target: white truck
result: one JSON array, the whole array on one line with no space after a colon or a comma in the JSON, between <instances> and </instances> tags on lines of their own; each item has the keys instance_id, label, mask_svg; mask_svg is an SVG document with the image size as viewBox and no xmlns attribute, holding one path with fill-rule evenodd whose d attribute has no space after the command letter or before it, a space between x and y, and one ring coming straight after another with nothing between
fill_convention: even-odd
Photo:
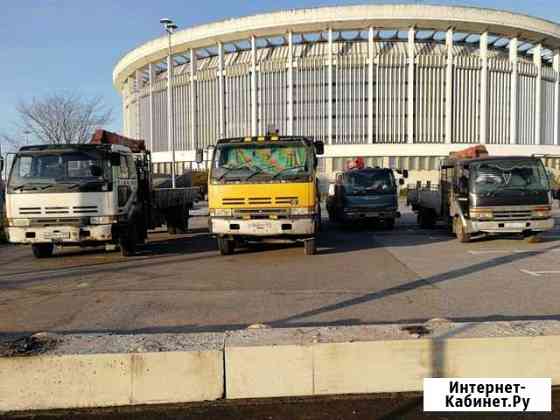
<instances>
[{"instance_id":1,"label":"white truck","mask_svg":"<svg viewBox=\"0 0 560 420\"><path fill-rule=\"evenodd\" d=\"M170 233L185 233L188 227L189 212L198 196L198 188L177 188L153 189L152 182L151 159L143 141L130 139L98 129L90 144L49 145L24 146L14 156L6 188L6 231L9 242L17 244L30 244L36 258L51 257L55 245L78 246L119 246L124 257L136 253L136 245L146 240L148 230L166 224Z\"/></svg>"},{"instance_id":2,"label":"white truck","mask_svg":"<svg viewBox=\"0 0 560 420\"><path fill-rule=\"evenodd\" d=\"M453 154L441 164L439 186L427 185L409 189L407 202L418 215L418 224L424 228L433 227L438 220L445 222L461 242L469 242L474 235L489 235L519 233L531 241L540 233L554 228L554 220L551 213L552 201L550 181L542 161L535 157L511 156L489 156L484 146L475 146Z\"/></svg>"}]
</instances>

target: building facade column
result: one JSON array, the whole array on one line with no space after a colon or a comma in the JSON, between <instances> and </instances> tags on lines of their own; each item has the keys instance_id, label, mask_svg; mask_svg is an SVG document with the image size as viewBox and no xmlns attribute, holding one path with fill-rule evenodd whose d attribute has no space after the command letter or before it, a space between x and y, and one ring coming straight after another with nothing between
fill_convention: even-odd
<instances>
[{"instance_id":1,"label":"building facade column","mask_svg":"<svg viewBox=\"0 0 560 420\"><path fill-rule=\"evenodd\" d=\"M251 38L251 130L252 136L257 136L258 132L258 120L257 116L258 111L257 94L257 68L256 45L256 37L253 35Z\"/></svg>"},{"instance_id":2,"label":"building facade column","mask_svg":"<svg viewBox=\"0 0 560 420\"><path fill-rule=\"evenodd\" d=\"M374 65L375 67L374 59L375 61L374 52L374 28L370 26L368 34L368 101L367 105L368 113L368 126L367 124L368 142L369 144L373 144L374 140Z\"/></svg>"},{"instance_id":3,"label":"building facade column","mask_svg":"<svg viewBox=\"0 0 560 420\"><path fill-rule=\"evenodd\" d=\"M155 77L154 71L154 67L152 63L148 64L148 68L149 98L149 135L148 139L149 145L149 150L153 150L155 134L154 123L154 98L153 91L154 75Z\"/></svg>"},{"instance_id":4,"label":"building facade column","mask_svg":"<svg viewBox=\"0 0 560 420\"><path fill-rule=\"evenodd\" d=\"M453 115L453 65L454 31L450 28L446 34L446 41L447 57L446 66L445 105L445 143L450 144L452 143L453 127L452 121Z\"/></svg>"},{"instance_id":5,"label":"building facade column","mask_svg":"<svg viewBox=\"0 0 560 420\"><path fill-rule=\"evenodd\" d=\"M333 127L334 118L333 111L334 102L333 80L333 32L331 27L328 30L328 111L328 139L327 143L332 145L334 136Z\"/></svg>"},{"instance_id":6,"label":"building facade column","mask_svg":"<svg viewBox=\"0 0 560 420\"><path fill-rule=\"evenodd\" d=\"M219 41L218 46L218 92L219 100L218 98L219 112L219 138L225 138L226 136L225 105L225 89L224 50L223 43Z\"/></svg>"},{"instance_id":7,"label":"building facade column","mask_svg":"<svg viewBox=\"0 0 560 420\"><path fill-rule=\"evenodd\" d=\"M293 135L294 131L294 88L293 69L294 65L293 60L293 34L290 30L287 35L288 39L288 43L287 84L287 135Z\"/></svg>"},{"instance_id":8,"label":"building facade column","mask_svg":"<svg viewBox=\"0 0 560 420\"><path fill-rule=\"evenodd\" d=\"M487 144L488 128L488 32L483 32L480 37L480 51L481 73L480 102L480 144Z\"/></svg>"},{"instance_id":9,"label":"building facade column","mask_svg":"<svg viewBox=\"0 0 560 420\"><path fill-rule=\"evenodd\" d=\"M554 106L554 145L560 145L560 50L556 50L554 54L553 61L553 68L555 75L555 83Z\"/></svg>"},{"instance_id":10,"label":"building facade column","mask_svg":"<svg viewBox=\"0 0 560 420\"><path fill-rule=\"evenodd\" d=\"M408 58L408 82L407 105L407 112L408 116L407 125L407 142L410 144L414 143L414 130L415 88L415 39L416 31L414 27L410 27L408 33L408 42L407 46Z\"/></svg>"},{"instance_id":11,"label":"building facade column","mask_svg":"<svg viewBox=\"0 0 560 420\"><path fill-rule=\"evenodd\" d=\"M536 84L535 95L535 133L534 137L536 146L542 144L542 129L541 131L542 123L542 45L540 44L534 48L533 57L534 64L537 70Z\"/></svg>"},{"instance_id":12,"label":"building facade column","mask_svg":"<svg viewBox=\"0 0 560 420\"><path fill-rule=\"evenodd\" d=\"M192 150L197 150L199 146L198 145L198 114L197 103L198 105L197 96L197 58L195 49L190 49L190 116L191 142Z\"/></svg>"},{"instance_id":13,"label":"building facade column","mask_svg":"<svg viewBox=\"0 0 560 420\"><path fill-rule=\"evenodd\" d=\"M518 143L518 77L518 49L519 43L517 38L510 39L509 50L509 57L511 65L511 75L510 110L510 144L514 145Z\"/></svg>"}]
</instances>

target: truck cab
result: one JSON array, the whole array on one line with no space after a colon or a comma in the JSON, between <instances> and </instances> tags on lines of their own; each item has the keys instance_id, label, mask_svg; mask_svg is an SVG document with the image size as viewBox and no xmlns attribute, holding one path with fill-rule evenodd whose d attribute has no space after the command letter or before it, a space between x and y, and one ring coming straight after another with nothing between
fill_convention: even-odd
<instances>
[{"instance_id":1,"label":"truck cab","mask_svg":"<svg viewBox=\"0 0 560 420\"><path fill-rule=\"evenodd\" d=\"M323 144L306 137L269 135L265 136L225 139L218 141L214 150L208 188L209 204L209 230L216 237L221 255L231 254L236 246L245 242L268 241L303 241L306 254L314 254L316 249L315 237L319 230L321 217L320 208L320 197L317 176L317 155L323 154Z\"/></svg>"},{"instance_id":2,"label":"truck cab","mask_svg":"<svg viewBox=\"0 0 560 420\"><path fill-rule=\"evenodd\" d=\"M395 226L395 221L400 215L398 208L398 201L399 185L405 184L403 178L397 179L393 170L385 168L355 168L337 174L335 183L329 186L329 195L327 199L327 208L330 221L344 223L369 220L383 223L387 228L391 229ZM409 176L404 170L404 177Z\"/></svg>"},{"instance_id":3,"label":"truck cab","mask_svg":"<svg viewBox=\"0 0 560 420\"><path fill-rule=\"evenodd\" d=\"M134 157L129 148L121 145L103 145L81 144L77 145L46 145L22 147L14 157L6 189L7 236L10 242L31 245L35 256L40 258L51 256L55 244L86 246L92 244L110 243L123 233L116 230L126 224L136 211L137 202L138 180Z\"/></svg>"},{"instance_id":4,"label":"truck cab","mask_svg":"<svg viewBox=\"0 0 560 420\"><path fill-rule=\"evenodd\" d=\"M484 156L472 159L450 159L444 162L441 169L442 205L442 214L449 219L455 233L460 240L468 241L472 235L479 233L495 234L500 233L523 233L527 236L552 229L555 224L551 214L552 204L552 196L549 178L541 160L534 157L511 156L497 157Z\"/></svg>"},{"instance_id":5,"label":"truck cab","mask_svg":"<svg viewBox=\"0 0 560 420\"><path fill-rule=\"evenodd\" d=\"M537 157L513 156L489 156L485 146L478 145L453 153L441 163L439 187L418 185L408 191L407 202L418 215L418 224L424 228L433 227L438 219L445 222L461 242L469 242L473 236L519 233L532 240L537 234L554 228L554 220L551 213L553 200L550 180L541 159Z\"/></svg>"},{"instance_id":6,"label":"truck cab","mask_svg":"<svg viewBox=\"0 0 560 420\"><path fill-rule=\"evenodd\" d=\"M153 188L150 151L146 150L144 141L131 139L103 130L97 130L89 144L42 145L22 147L14 157L6 191L7 226L6 230L10 243L31 245L34 255L39 258L51 257L55 246L93 246L104 245L108 248L120 247L123 256L135 255L136 245L145 241L149 229L166 225L170 233L187 233L189 212L198 196L198 188ZM197 151L197 162L202 159Z\"/></svg>"}]
</instances>

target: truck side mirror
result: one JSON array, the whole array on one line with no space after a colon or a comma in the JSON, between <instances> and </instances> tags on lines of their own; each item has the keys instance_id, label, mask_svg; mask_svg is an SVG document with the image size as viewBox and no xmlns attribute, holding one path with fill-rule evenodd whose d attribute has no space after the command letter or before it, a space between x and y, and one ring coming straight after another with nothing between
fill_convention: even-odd
<instances>
[{"instance_id":1,"label":"truck side mirror","mask_svg":"<svg viewBox=\"0 0 560 420\"><path fill-rule=\"evenodd\" d=\"M409 176L409 171L406 169L404 169L402 174L403 178L407 179Z\"/></svg>"},{"instance_id":2,"label":"truck side mirror","mask_svg":"<svg viewBox=\"0 0 560 420\"><path fill-rule=\"evenodd\" d=\"M203 149L197 149L195 155L195 159L196 163L200 164L201 163L204 161L204 153Z\"/></svg>"},{"instance_id":3,"label":"truck side mirror","mask_svg":"<svg viewBox=\"0 0 560 420\"><path fill-rule=\"evenodd\" d=\"M461 176L458 180L458 185L459 193L462 194L467 194L468 190L468 181L465 176Z\"/></svg>"},{"instance_id":4,"label":"truck side mirror","mask_svg":"<svg viewBox=\"0 0 560 420\"><path fill-rule=\"evenodd\" d=\"M314 143L316 154L316 155L320 155L319 156L324 154L324 143L321 141L317 141Z\"/></svg>"},{"instance_id":5,"label":"truck side mirror","mask_svg":"<svg viewBox=\"0 0 560 420\"><path fill-rule=\"evenodd\" d=\"M338 173L336 176L336 184L338 185L342 185L343 183L343 175L342 173Z\"/></svg>"},{"instance_id":6,"label":"truck side mirror","mask_svg":"<svg viewBox=\"0 0 560 420\"><path fill-rule=\"evenodd\" d=\"M114 152L110 154L110 160L111 166L115 167L119 167L120 165L120 160L121 157L119 153L114 153Z\"/></svg>"}]
</instances>

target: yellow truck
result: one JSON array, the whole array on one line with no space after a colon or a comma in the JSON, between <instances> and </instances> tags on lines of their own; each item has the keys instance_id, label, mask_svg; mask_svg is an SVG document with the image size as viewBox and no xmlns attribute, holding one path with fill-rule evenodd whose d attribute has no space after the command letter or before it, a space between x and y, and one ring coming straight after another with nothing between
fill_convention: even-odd
<instances>
[{"instance_id":1,"label":"yellow truck","mask_svg":"<svg viewBox=\"0 0 560 420\"><path fill-rule=\"evenodd\" d=\"M210 231L217 239L218 247L222 255L232 254L237 246L248 242L265 241L303 241L306 255L313 255L316 251L315 238L320 228L321 217L320 196L317 177L317 156L323 154L324 147L323 143L309 138L298 136L272 136L265 136L223 139L218 141L213 154L208 186L209 224Z\"/></svg>"}]
</instances>

